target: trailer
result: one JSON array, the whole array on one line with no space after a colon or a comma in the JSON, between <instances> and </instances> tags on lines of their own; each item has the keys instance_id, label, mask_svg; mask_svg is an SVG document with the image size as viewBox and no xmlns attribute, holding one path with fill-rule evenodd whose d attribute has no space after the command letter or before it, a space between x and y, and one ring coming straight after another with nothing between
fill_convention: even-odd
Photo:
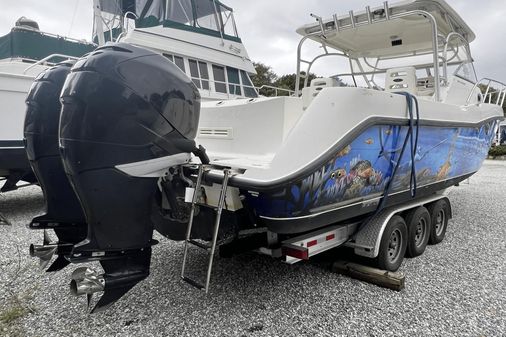
<instances>
[{"instance_id":1,"label":"trailer","mask_svg":"<svg viewBox=\"0 0 506 337\"><path fill-rule=\"evenodd\" d=\"M351 247L355 255L368 258L372 265L383 271L394 272L398 270L405 257L413 258L423 254L428 244L438 244L444 239L449 221L452 217L452 210L450 201L443 191L425 197L417 198L399 205L383 208L378 198L378 207L377 211L362 218L335 224L302 234L290 236L271 232L263 227L247 230L239 233L239 238L232 242L220 244L217 241L221 215L227 199L230 195L228 184L230 177L241 173L230 169L208 165L199 165L195 188L187 189L186 201L191 204L191 214L187 229L181 275L184 281L207 293L209 291L212 269L216 248L220 250L220 255L226 257L247 251L253 251L279 259L288 264L292 264L303 261L322 253L338 247ZM212 207L216 213L213 239L209 242L203 242L191 238L192 232L193 215L198 207ZM216 196L213 203L204 205L198 202L200 193L194 193L202 190L204 176L212 170L222 170L224 177L220 187L221 191ZM204 283L187 274L188 255L190 246L205 250L209 255Z\"/></svg>"}]
</instances>

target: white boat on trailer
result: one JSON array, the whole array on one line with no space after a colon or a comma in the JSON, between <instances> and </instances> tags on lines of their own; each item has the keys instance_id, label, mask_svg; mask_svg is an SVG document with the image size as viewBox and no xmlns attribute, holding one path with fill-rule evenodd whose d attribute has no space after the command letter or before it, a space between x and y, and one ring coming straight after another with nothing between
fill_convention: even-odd
<instances>
[{"instance_id":1,"label":"white boat on trailer","mask_svg":"<svg viewBox=\"0 0 506 337\"><path fill-rule=\"evenodd\" d=\"M223 256L253 249L294 263L343 244L354 248L355 253L375 260L380 268L393 271L399 267L405 256L415 257L423 253L428 243L439 243L444 237L452 209L444 192L475 173L481 166L492 141L497 124L504 118L502 108L506 93L506 85L493 80L477 81L469 46L476 36L458 15L444 0L413 0L338 16L326 20L314 15L316 22L297 29L301 36L297 64L298 74L305 63L308 74L316 61L329 57L346 58L351 68L337 77L350 76L357 87L340 87L333 78L315 79L294 97L255 98L201 102L196 84L162 55L124 43L101 47L74 65L63 83L59 141L65 171L84 213L86 222L74 229L80 233L69 240L59 235L60 242L31 247L33 254L46 261L57 254L60 269L69 263L100 261L104 274L86 267L75 269L70 286L76 296L104 292L94 310L104 310L149 274L153 229L172 240L185 240L181 277L189 283L208 292L216 247ZM203 283L187 276L188 251L193 245L210 253ZM32 228L73 231L65 221L59 220L57 211L46 224L34 219ZM324 53L313 60L302 60L302 50L310 39L318 43ZM62 66L45 75L50 77L63 70ZM40 100L34 94L32 106Z\"/></svg>"}]
</instances>

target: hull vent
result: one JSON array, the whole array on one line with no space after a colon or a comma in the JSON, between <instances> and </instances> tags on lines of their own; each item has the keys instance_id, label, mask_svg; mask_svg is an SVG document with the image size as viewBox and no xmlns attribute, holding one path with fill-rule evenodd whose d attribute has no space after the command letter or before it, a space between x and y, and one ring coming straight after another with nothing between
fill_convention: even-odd
<instances>
[{"instance_id":1,"label":"hull vent","mask_svg":"<svg viewBox=\"0 0 506 337\"><path fill-rule=\"evenodd\" d=\"M232 128L199 128L198 137L201 138L210 138L217 139L215 138L224 139L232 139L233 137L233 132Z\"/></svg>"}]
</instances>

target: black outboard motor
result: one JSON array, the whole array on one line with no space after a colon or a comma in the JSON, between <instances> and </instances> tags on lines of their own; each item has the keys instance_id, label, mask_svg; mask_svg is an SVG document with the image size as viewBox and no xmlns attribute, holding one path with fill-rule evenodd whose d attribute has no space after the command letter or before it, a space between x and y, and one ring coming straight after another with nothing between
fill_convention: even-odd
<instances>
[{"instance_id":1,"label":"black outboard motor","mask_svg":"<svg viewBox=\"0 0 506 337\"><path fill-rule=\"evenodd\" d=\"M72 253L69 258L72 263L100 260L106 274L100 275L89 269L76 269L71 286L75 295L105 291L94 310L106 308L149 274L153 226L150 217L154 197L158 190L158 177L152 174L154 168L175 166L188 162L191 152L197 152L194 140L196 135L200 111L200 96L197 89L190 79L165 57L148 50L121 43L108 45L98 49L85 59L78 61L67 78L61 97L63 106L60 123L60 146L65 169L84 210L88 225L87 238L73 247Z\"/></svg>"},{"instance_id":2,"label":"black outboard motor","mask_svg":"<svg viewBox=\"0 0 506 337\"><path fill-rule=\"evenodd\" d=\"M46 214L34 218L28 226L32 229L54 229L59 241L55 244L51 244L45 231L43 245L30 245L30 255L39 257L43 268L49 263L54 254L58 254L57 258L47 271L54 271L64 268L69 262L63 256L70 254L73 245L85 239L86 235L86 223L84 213L64 171L60 155L58 141L58 131L61 106L59 97L66 78L75 61L66 61L41 73L33 83L26 100L27 108L24 128L25 146L30 164L39 182L44 193L46 206Z\"/></svg>"}]
</instances>

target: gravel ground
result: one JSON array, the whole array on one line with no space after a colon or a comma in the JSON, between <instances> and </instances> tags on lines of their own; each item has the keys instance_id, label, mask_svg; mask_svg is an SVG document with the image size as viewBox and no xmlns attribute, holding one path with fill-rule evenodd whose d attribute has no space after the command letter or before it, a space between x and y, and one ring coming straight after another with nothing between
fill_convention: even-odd
<instances>
[{"instance_id":1,"label":"gravel ground","mask_svg":"<svg viewBox=\"0 0 506 337\"><path fill-rule=\"evenodd\" d=\"M29 243L42 241L42 233L28 230L25 225L33 216L42 212L43 198L39 188L33 187L0 196L0 210L12 221L12 226L0 226L0 335L17 336L306 336L451 336L506 336L506 162L487 161L479 173L450 192L454 213L444 242L428 248L423 256L405 261L400 270L406 274L406 288L400 292L394 292L329 272L320 260L289 266L263 256L248 253L231 259L216 259L211 292L207 297L179 280L183 244L161 239L160 245L154 246L151 277L138 285L106 312L92 315L86 313L85 298L73 298L67 289L73 266L54 274L44 274L38 270L36 260L29 257L27 251Z\"/></svg>"}]
</instances>

